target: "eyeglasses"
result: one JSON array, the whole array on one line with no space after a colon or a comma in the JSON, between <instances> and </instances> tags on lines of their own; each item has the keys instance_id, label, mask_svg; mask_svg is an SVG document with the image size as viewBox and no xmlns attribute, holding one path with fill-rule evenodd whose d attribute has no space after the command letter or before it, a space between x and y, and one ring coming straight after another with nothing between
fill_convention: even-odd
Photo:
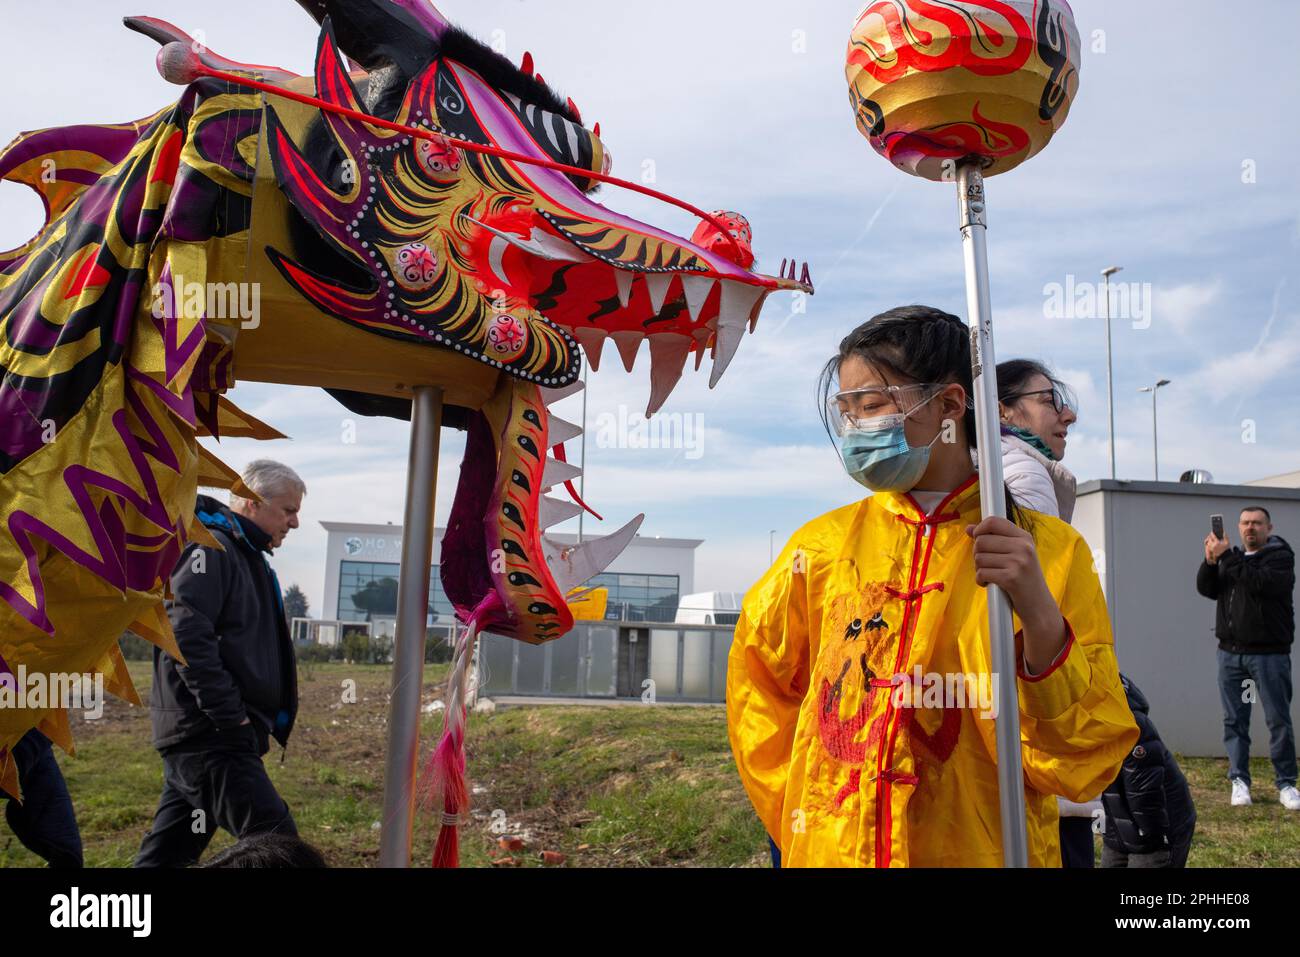
<instances>
[{"instance_id":1,"label":"eyeglasses","mask_svg":"<svg viewBox=\"0 0 1300 957\"><path fill-rule=\"evenodd\" d=\"M908 414L949 383L917 383L904 385L876 386L837 392L827 400L828 420L839 436L859 420L869 419L892 414Z\"/></svg>"},{"instance_id":2,"label":"eyeglasses","mask_svg":"<svg viewBox=\"0 0 1300 957\"><path fill-rule=\"evenodd\" d=\"M1051 405L1058 414L1068 408L1077 415L1077 400L1059 386L1054 386L1050 389L1036 390L1012 394L1006 397L1006 401L1013 401L1025 397L1039 395L1051 395Z\"/></svg>"}]
</instances>

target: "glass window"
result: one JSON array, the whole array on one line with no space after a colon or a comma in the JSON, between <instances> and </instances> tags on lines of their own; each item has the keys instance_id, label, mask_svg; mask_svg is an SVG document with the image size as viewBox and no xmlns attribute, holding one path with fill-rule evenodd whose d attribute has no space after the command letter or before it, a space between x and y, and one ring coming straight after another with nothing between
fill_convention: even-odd
<instances>
[{"instance_id":1,"label":"glass window","mask_svg":"<svg viewBox=\"0 0 1300 957\"><path fill-rule=\"evenodd\" d=\"M571 635L564 639L548 643L551 655L551 669L548 691L552 694L573 696L579 693L579 643L577 635Z\"/></svg>"},{"instance_id":2,"label":"glass window","mask_svg":"<svg viewBox=\"0 0 1300 957\"><path fill-rule=\"evenodd\" d=\"M588 695L613 696L616 692L616 663L618 644L618 632L616 628L596 626L589 629L588 634L586 689Z\"/></svg>"},{"instance_id":3,"label":"glass window","mask_svg":"<svg viewBox=\"0 0 1300 957\"><path fill-rule=\"evenodd\" d=\"M726 677L728 658L733 637L733 633L723 632L711 632L711 639L713 648L711 686L711 696L713 700L720 701L725 700L726 688Z\"/></svg>"},{"instance_id":4,"label":"glass window","mask_svg":"<svg viewBox=\"0 0 1300 957\"><path fill-rule=\"evenodd\" d=\"M678 647L678 631L674 629L651 629L650 662L650 676L655 683L655 693L658 698L673 698L679 695L677 683Z\"/></svg>"},{"instance_id":5,"label":"glass window","mask_svg":"<svg viewBox=\"0 0 1300 957\"><path fill-rule=\"evenodd\" d=\"M545 690L543 685L545 658L547 645L533 645L517 642L517 667L516 694L541 694Z\"/></svg>"},{"instance_id":6,"label":"glass window","mask_svg":"<svg viewBox=\"0 0 1300 957\"><path fill-rule=\"evenodd\" d=\"M683 634L684 639L682 649L683 666L682 681L682 695L688 698L705 699L709 698L710 668L710 631L686 630Z\"/></svg>"},{"instance_id":7,"label":"glass window","mask_svg":"<svg viewBox=\"0 0 1300 957\"><path fill-rule=\"evenodd\" d=\"M512 692L512 677L514 653L516 643L513 639L487 633L483 637L483 654L479 664L484 674L483 690L487 693L503 694Z\"/></svg>"},{"instance_id":8,"label":"glass window","mask_svg":"<svg viewBox=\"0 0 1300 957\"><path fill-rule=\"evenodd\" d=\"M370 621L377 617L392 617L396 615L398 565L394 563L346 562L340 563L340 587L337 616L340 620L355 621Z\"/></svg>"}]
</instances>

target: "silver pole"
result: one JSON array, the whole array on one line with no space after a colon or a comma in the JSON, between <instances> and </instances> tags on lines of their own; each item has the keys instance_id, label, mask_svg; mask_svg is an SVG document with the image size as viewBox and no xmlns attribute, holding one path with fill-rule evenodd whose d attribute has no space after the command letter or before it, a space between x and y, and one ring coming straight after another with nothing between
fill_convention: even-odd
<instances>
[{"instance_id":1,"label":"silver pole","mask_svg":"<svg viewBox=\"0 0 1300 957\"><path fill-rule=\"evenodd\" d=\"M1107 369L1108 401L1110 476L1113 481L1116 477L1113 383L1112 360L1112 338L1110 316L1109 274L1104 274Z\"/></svg>"},{"instance_id":2,"label":"silver pole","mask_svg":"<svg viewBox=\"0 0 1300 957\"><path fill-rule=\"evenodd\" d=\"M1158 453L1158 435L1156 398L1158 391L1158 387L1152 389L1153 407L1153 457L1155 481L1159 482Z\"/></svg>"},{"instance_id":3,"label":"silver pole","mask_svg":"<svg viewBox=\"0 0 1300 957\"><path fill-rule=\"evenodd\" d=\"M580 457L579 496L585 503L585 452L587 421L587 367L584 363L583 373L582 406L582 435ZM583 544L583 521L586 508L579 510L578 544Z\"/></svg>"},{"instance_id":4,"label":"silver pole","mask_svg":"<svg viewBox=\"0 0 1300 957\"><path fill-rule=\"evenodd\" d=\"M410 866L415 782L418 754L418 731L434 533L434 511L443 390L432 386L416 386L413 396L406 494L390 704L379 862L381 867L406 867Z\"/></svg>"},{"instance_id":5,"label":"silver pole","mask_svg":"<svg viewBox=\"0 0 1300 957\"><path fill-rule=\"evenodd\" d=\"M998 410L998 395L987 262L985 197L981 170L971 161L958 165L959 206L965 270L968 314L971 320L972 367L982 516L1006 517ZM987 586L991 667L995 675L1001 676L997 683L998 698L995 731L1000 799L1000 814L1004 867L1028 867L1028 853L1015 646L1010 604L1004 592L996 586Z\"/></svg>"}]
</instances>

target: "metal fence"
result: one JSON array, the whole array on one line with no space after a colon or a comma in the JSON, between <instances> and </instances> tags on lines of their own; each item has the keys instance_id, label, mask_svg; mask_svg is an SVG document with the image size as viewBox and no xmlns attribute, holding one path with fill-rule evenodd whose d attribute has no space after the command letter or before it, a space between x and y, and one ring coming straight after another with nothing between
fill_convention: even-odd
<instances>
[{"instance_id":1,"label":"metal fence","mask_svg":"<svg viewBox=\"0 0 1300 957\"><path fill-rule=\"evenodd\" d=\"M635 624L626 622L579 622L567 636L542 645L532 645L491 634L484 635L480 645L480 694L499 695L611 698L640 698L645 701L718 702L725 700L726 664L735 627L728 625Z\"/></svg>"},{"instance_id":2,"label":"metal fence","mask_svg":"<svg viewBox=\"0 0 1300 957\"><path fill-rule=\"evenodd\" d=\"M346 632L357 631L370 637L373 627L367 622L316 619L296 617L291 620L290 627L292 639L295 645L309 645L340 646Z\"/></svg>"}]
</instances>

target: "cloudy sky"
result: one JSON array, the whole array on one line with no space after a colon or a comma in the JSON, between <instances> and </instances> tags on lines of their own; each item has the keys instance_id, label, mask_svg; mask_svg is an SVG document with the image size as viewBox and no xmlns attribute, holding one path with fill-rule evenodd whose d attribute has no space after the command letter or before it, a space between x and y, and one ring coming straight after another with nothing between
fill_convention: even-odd
<instances>
[{"instance_id":1,"label":"cloudy sky","mask_svg":"<svg viewBox=\"0 0 1300 957\"><path fill-rule=\"evenodd\" d=\"M816 372L849 329L885 308L915 301L966 314L954 187L907 177L879 158L857 132L848 106L842 67L849 28L861 1L663 0L652 5L570 0L444 0L442 12L517 60L528 49L549 83L575 99L588 123L599 119L618 174L637 180L652 169L655 186L706 209L739 209L753 224L755 251L770 272L788 255L809 260L818 291L804 312L791 312L789 295L774 296L715 391L707 389L707 367L686 374L661 414L684 429L674 448L627 448L637 436L612 424L637 420L649 396L647 355L629 376L611 349L589 386L586 496L610 530L644 510L643 534L699 538L697 589L744 590L765 568L771 531L778 546L805 520L860 496L818 423L813 391ZM1105 325L1093 316L1055 315L1047 305L1051 285L1095 283L1103 266L1123 265L1119 279L1150 291L1143 314L1113 323L1118 477L1151 479L1151 400L1136 390L1162 377L1173 380L1160 394L1160 462L1164 479L1196 466L1229 483L1300 469L1297 369L1300 365L1300 191L1295 164L1300 144L1293 117L1300 61L1281 44L1300 33L1300 3L1253 2L1248 31L1238 8L1201 0L1076 0L1073 6L1084 47L1080 88L1066 124L1044 152L1018 169L988 181L990 265L998 358L1043 358L1076 388L1083 406L1065 460L1082 481L1107 475ZM136 5L70 0L45 8L1 0L0 54L12 91L0 100L0 141L21 130L81 122L123 121L151 113L177 95L153 70L154 43L120 27L120 13L148 14L173 21L228 57L309 72L316 27L292 0L150 0ZM322 521L401 522L407 449L405 423L360 418L349 444L351 415L321 390L251 384L238 385L233 401L293 437L287 441L226 440L218 453L236 469L260 455L280 458L297 468L309 486L303 525L276 555L282 582L301 585L318 615L324 575ZM24 188L0 183L0 248L18 246L39 227L41 206ZM684 235L694 224L676 209L606 186L600 201ZM440 523L450 507L464 440L445 431L437 503ZM580 399L557 407L569 419L581 417Z\"/></svg>"}]
</instances>

